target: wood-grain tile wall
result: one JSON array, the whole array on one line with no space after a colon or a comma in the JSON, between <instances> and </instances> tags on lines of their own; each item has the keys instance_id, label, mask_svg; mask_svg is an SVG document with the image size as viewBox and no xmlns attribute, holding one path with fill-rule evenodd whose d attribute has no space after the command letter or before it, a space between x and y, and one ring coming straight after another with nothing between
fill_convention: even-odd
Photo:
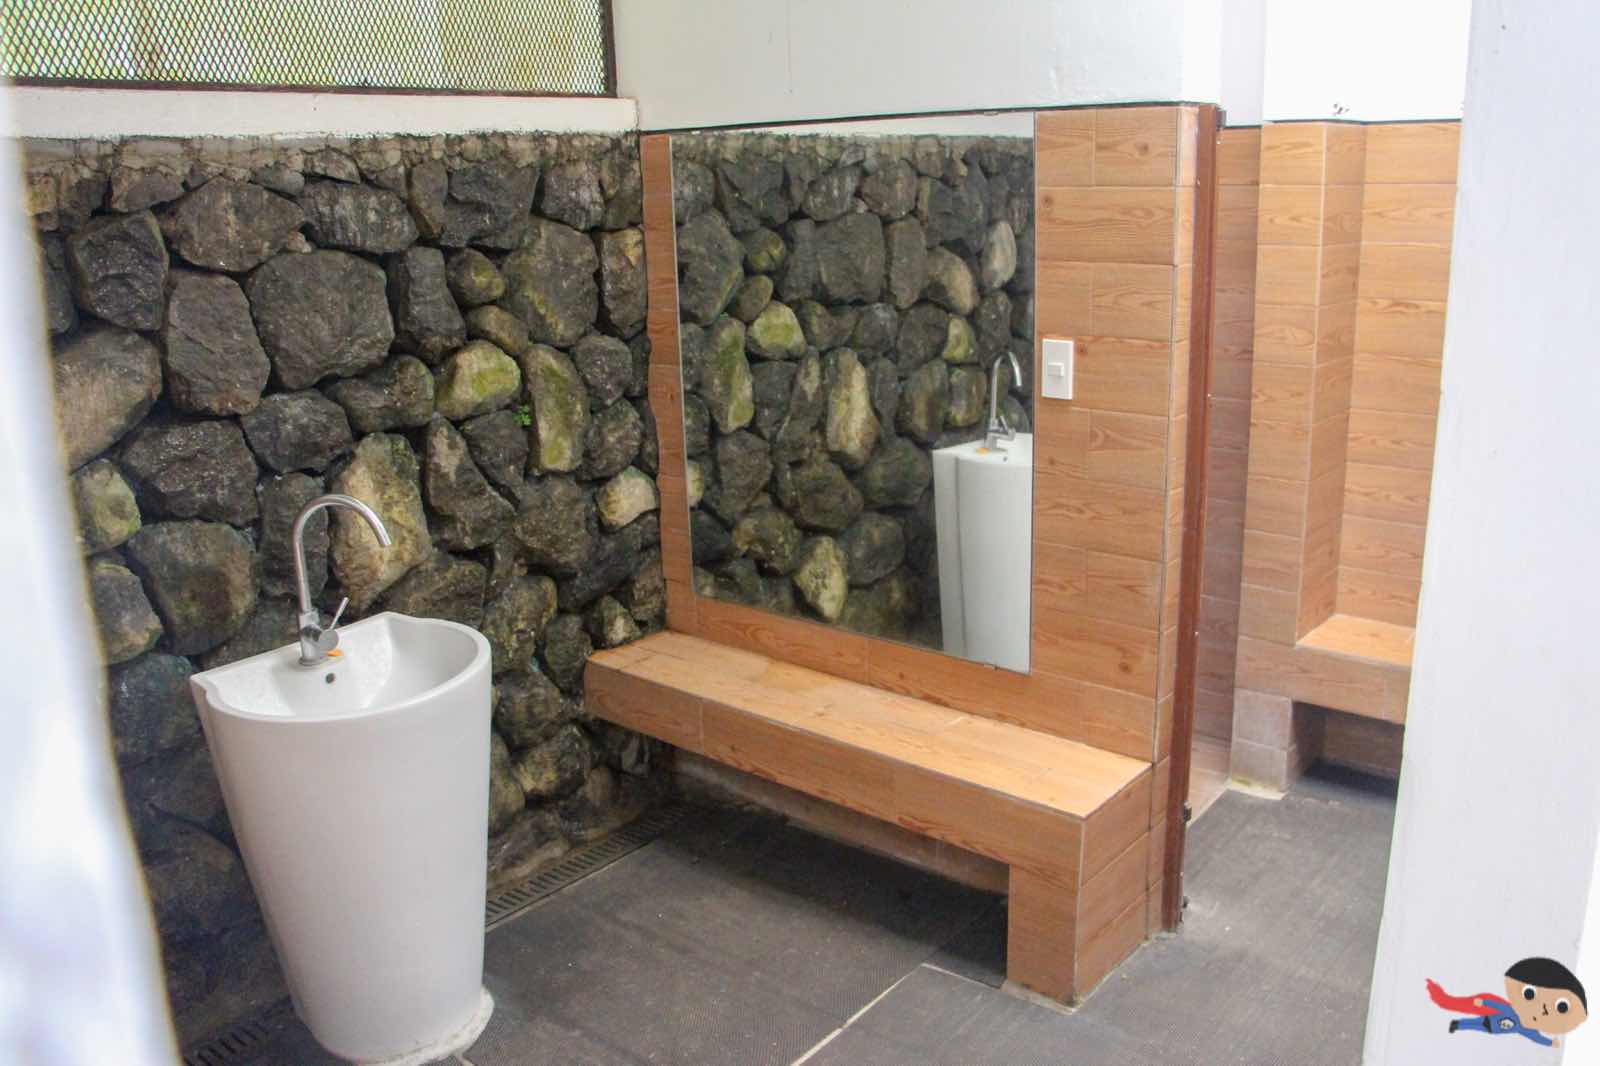
<instances>
[{"instance_id":1,"label":"wood-grain tile wall","mask_svg":"<svg viewBox=\"0 0 1600 1066\"><path fill-rule=\"evenodd\" d=\"M1213 331L1207 487L1207 513L1200 621L1201 632L1196 690L1196 733L1225 740L1231 738L1243 544L1246 477L1250 423L1261 132L1259 128L1234 128L1221 131L1218 155L1218 203L1213 308Z\"/></svg>"},{"instance_id":2,"label":"wood-grain tile wall","mask_svg":"<svg viewBox=\"0 0 1600 1066\"><path fill-rule=\"evenodd\" d=\"M1358 303L1337 595L1339 612L1407 626L1415 624L1438 404L1444 321L1448 288L1459 122L1374 125L1368 128Z\"/></svg>"}]
</instances>

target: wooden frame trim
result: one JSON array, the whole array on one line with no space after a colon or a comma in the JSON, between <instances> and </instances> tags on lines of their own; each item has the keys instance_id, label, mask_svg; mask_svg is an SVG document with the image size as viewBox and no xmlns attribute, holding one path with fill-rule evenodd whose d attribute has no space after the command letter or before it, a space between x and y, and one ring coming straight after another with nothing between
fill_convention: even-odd
<instances>
[{"instance_id":1,"label":"wooden frame trim","mask_svg":"<svg viewBox=\"0 0 1600 1066\"><path fill-rule=\"evenodd\" d=\"M1194 274L1191 310L1187 438L1178 639L1173 717L1171 780L1166 814L1165 849L1162 904L1162 927L1171 931L1181 922L1183 907L1182 876L1187 828L1186 817L1194 730L1207 499L1211 374L1214 321L1215 240L1218 199L1217 149L1221 123L1220 110L1211 104L1198 109Z\"/></svg>"}]
</instances>

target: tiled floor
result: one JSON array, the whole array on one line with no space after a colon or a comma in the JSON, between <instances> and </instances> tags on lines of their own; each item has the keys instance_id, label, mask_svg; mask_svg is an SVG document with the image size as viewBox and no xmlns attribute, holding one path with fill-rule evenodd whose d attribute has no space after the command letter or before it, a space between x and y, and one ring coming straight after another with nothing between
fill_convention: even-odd
<instances>
[{"instance_id":1,"label":"tiled floor","mask_svg":"<svg viewBox=\"0 0 1600 1066\"><path fill-rule=\"evenodd\" d=\"M1392 790L1363 779L1319 774L1278 802L1227 792L1192 830L1187 890L1191 904L1182 933L1148 943L1075 1012L1065 1013L1003 993L1004 901L812 835L763 813L712 811L551 897L488 936L485 978L498 1006L482 1038L458 1060L468 1066L527 1066L580 1063L823 1064L1283 1062L1312 1065L1357 1062L1393 812ZM250 1066L317 1066L330 1062L298 1027L289 1024L273 1047L250 1059Z\"/></svg>"}]
</instances>

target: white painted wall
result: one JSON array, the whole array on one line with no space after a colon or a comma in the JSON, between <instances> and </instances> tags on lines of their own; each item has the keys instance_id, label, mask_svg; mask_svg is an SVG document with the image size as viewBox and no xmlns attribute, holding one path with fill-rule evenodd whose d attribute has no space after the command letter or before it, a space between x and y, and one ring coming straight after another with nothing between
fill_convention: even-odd
<instances>
[{"instance_id":1,"label":"white painted wall","mask_svg":"<svg viewBox=\"0 0 1600 1066\"><path fill-rule=\"evenodd\" d=\"M1588 943L1580 973L1600 1013L1600 988L1589 903L1600 822L1600 698L1596 691L1593 605L1600 596L1600 491L1596 490L1600 315L1593 250L1600 239L1600 206L1593 194L1600 142L1580 132L1600 104L1594 66L1600 35L1592 0L1475 0L1438 434L1400 796L1366 1040L1368 1064L1452 1063L1462 1066L1555 1061L1555 1055L1526 1042L1448 1036L1445 1016L1424 996L1425 977L1463 995L1495 989L1506 966L1528 955L1548 955L1572 966Z\"/></svg>"},{"instance_id":2,"label":"white painted wall","mask_svg":"<svg viewBox=\"0 0 1600 1066\"><path fill-rule=\"evenodd\" d=\"M126 136L259 136L429 134L481 131L618 132L637 128L637 111L631 99L234 91L128 90L60 88L14 88L15 133L24 137L111 138Z\"/></svg>"},{"instance_id":3,"label":"white painted wall","mask_svg":"<svg viewBox=\"0 0 1600 1066\"><path fill-rule=\"evenodd\" d=\"M1313 3L1306 0L1265 0L1263 116L1267 121L1338 118L1369 121L1459 118L1462 111L1471 0L1341 0L1337 3Z\"/></svg>"},{"instance_id":4,"label":"white painted wall","mask_svg":"<svg viewBox=\"0 0 1600 1066\"><path fill-rule=\"evenodd\" d=\"M6 701L0 716L0 1063L112 1063L157 1066L176 1062L151 913L133 848L111 751L104 679L56 427L32 226L21 210L20 165L7 133L12 95L0 85L0 257L8 266L0 293L0 358L6 386L0 390L0 494L11 514L0 536L0 676L5 677Z\"/></svg>"},{"instance_id":5,"label":"white painted wall","mask_svg":"<svg viewBox=\"0 0 1600 1066\"><path fill-rule=\"evenodd\" d=\"M1585 989L1590 998L1591 1007L1600 1012L1600 980L1594 975L1600 975L1600 846L1597 846L1591 878L1588 907L1584 919L1582 939L1574 970L1585 983ZM1573 1066L1580 1064L1600 1063L1600 1021L1592 1025L1586 1025L1568 1037L1565 1061Z\"/></svg>"},{"instance_id":6,"label":"white painted wall","mask_svg":"<svg viewBox=\"0 0 1600 1066\"><path fill-rule=\"evenodd\" d=\"M1180 99L1185 92L1186 3L1182 0L1011 0L1002 3L942 0L614 0L620 92L639 100L642 128L661 129L1007 107ZM1195 85L1215 80L1214 62L1208 76L1202 63L1187 74ZM1220 0L1193 0L1205 19Z\"/></svg>"},{"instance_id":7,"label":"white painted wall","mask_svg":"<svg viewBox=\"0 0 1600 1066\"><path fill-rule=\"evenodd\" d=\"M1262 122L1266 0L1224 0L1219 48L1219 101L1226 113L1226 123L1231 126L1254 126Z\"/></svg>"}]
</instances>

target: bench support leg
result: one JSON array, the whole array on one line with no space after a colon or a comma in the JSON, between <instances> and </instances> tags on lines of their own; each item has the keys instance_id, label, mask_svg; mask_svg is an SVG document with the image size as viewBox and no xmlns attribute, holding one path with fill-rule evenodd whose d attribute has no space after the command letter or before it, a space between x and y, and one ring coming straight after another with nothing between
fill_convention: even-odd
<instances>
[{"instance_id":1,"label":"bench support leg","mask_svg":"<svg viewBox=\"0 0 1600 1066\"><path fill-rule=\"evenodd\" d=\"M1050 876L1013 866L1010 871L1008 920L1007 979L1037 994L1065 1003L1072 1001L1075 991L1077 888L1075 875Z\"/></svg>"}]
</instances>

